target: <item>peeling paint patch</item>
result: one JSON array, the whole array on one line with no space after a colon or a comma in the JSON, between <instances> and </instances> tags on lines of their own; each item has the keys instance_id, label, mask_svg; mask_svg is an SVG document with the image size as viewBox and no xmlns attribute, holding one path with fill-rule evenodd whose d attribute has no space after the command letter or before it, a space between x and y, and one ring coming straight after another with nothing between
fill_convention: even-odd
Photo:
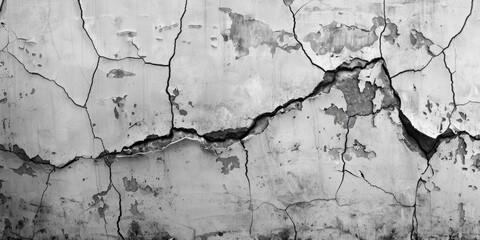
<instances>
[{"instance_id":1,"label":"peeling paint patch","mask_svg":"<svg viewBox=\"0 0 480 240\"><path fill-rule=\"evenodd\" d=\"M251 48L256 48L261 45L267 45L270 49L272 56L275 54L277 48L287 52L300 49L300 44L294 40L293 33L287 32L283 30L277 31L273 31L266 23L253 19L249 19L240 14L232 12L231 9L225 8L220 8L218 10L228 14L232 21L231 28L221 32L225 42L231 40L235 46L236 60L249 54Z\"/></svg>"},{"instance_id":2,"label":"peeling paint patch","mask_svg":"<svg viewBox=\"0 0 480 240\"><path fill-rule=\"evenodd\" d=\"M228 174L229 174L229 172L235 168L240 168L240 163L238 157L234 156L232 156L230 157L224 158L220 157L216 159L216 162L221 162L222 164L221 173L225 175Z\"/></svg>"},{"instance_id":3,"label":"peeling paint patch","mask_svg":"<svg viewBox=\"0 0 480 240\"><path fill-rule=\"evenodd\" d=\"M121 69L112 69L107 75L108 78L120 78L132 76L135 76L135 74L131 72L126 71Z\"/></svg>"},{"instance_id":4,"label":"peeling paint patch","mask_svg":"<svg viewBox=\"0 0 480 240\"><path fill-rule=\"evenodd\" d=\"M126 177L123 177L123 182L125 190L129 192L136 192L138 189L139 188L137 182L135 178L131 177L130 180Z\"/></svg>"},{"instance_id":5,"label":"peeling paint patch","mask_svg":"<svg viewBox=\"0 0 480 240\"><path fill-rule=\"evenodd\" d=\"M16 169L12 168L13 171L17 174L21 176L25 174L26 175L28 175L32 177L36 177L37 176L35 171L28 165L25 163L23 163L20 167Z\"/></svg>"},{"instance_id":6,"label":"peeling paint patch","mask_svg":"<svg viewBox=\"0 0 480 240\"><path fill-rule=\"evenodd\" d=\"M363 29L353 26L349 26L333 21L332 23L324 26L320 23L320 30L307 34L303 39L303 41L308 42L312 50L318 55L324 55L328 53L332 53L337 54L341 53L344 48L346 48L352 51L358 51L365 47L371 46L378 40L378 36L376 35L375 30L378 27L375 23L370 30Z\"/></svg>"}]
</instances>

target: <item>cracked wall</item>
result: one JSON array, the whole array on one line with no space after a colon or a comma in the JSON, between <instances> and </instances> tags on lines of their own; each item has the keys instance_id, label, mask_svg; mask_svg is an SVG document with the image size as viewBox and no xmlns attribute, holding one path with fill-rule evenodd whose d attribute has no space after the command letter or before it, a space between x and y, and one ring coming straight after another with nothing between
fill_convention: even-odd
<instances>
[{"instance_id":1,"label":"cracked wall","mask_svg":"<svg viewBox=\"0 0 480 240\"><path fill-rule=\"evenodd\" d=\"M480 239L478 179L480 168L479 75L478 53L480 6L476 0L409 1L405 0L267 0L223 1L203 0L117 0L2 0L0 4L0 239L293 239Z\"/></svg>"}]
</instances>

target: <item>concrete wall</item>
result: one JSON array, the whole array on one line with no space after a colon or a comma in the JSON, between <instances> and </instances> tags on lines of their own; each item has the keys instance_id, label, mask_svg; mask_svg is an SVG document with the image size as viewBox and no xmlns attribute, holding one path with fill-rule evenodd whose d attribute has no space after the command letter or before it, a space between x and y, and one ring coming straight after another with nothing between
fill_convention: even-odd
<instances>
[{"instance_id":1,"label":"concrete wall","mask_svg":"<svg viewBox=\"0 0 480 240\"><path fill-rule=\"evenodd\" d=\"M360 0L242 0L2 0L0 7L0 231L1 239L291 239L476 239L480 236L480 174L480 62L476 59L480 53L480 4L474 0Z\"/></svg>"}]
</instances>

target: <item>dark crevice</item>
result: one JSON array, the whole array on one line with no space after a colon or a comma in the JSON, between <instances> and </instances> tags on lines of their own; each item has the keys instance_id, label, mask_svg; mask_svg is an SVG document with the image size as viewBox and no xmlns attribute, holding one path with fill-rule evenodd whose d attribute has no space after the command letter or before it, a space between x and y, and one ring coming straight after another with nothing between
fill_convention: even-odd
<instances>
[{"instance_id":1,"label":"dark crevice","mask_svg":"<svg viewBox=\"0 0 480 240\"><path fill-rule=\"evenodd\" d=\"M419 147L421 151L421 155L428 160L437 152L437 149L440 144L442 140L451 139L458 136L462 134L468 134L471 138L476 140L480 140L480 136L473 136L465 131L454 131L449 127L442 133L435 138L428 136L415 128L408 117L402 112L401 107L401 100L397 91L393 87L392 81L390 81L391 86L390 86L394 93L395 98L397 99L398 103L399 118L402 124L404 132L405 137L408 142L413 143ZM389 78L391 79L387 68L383 65L382 67Z\"/></svg>"}]
</instances>

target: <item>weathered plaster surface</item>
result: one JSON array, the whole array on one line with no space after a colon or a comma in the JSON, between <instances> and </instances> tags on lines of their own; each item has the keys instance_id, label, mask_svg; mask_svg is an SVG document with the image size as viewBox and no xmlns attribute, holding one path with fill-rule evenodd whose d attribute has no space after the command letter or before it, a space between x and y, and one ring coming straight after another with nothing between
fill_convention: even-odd
<instances>
[{"instance_id":1,"label":"weathered plaster surface","mask_svg":"<svg viewBox=\"0 0 480 240\"><path fill-rule=\"evenodd\" d=\"M105 0L2 0L0 7L0 239L294 239L478 239L480 235L479 171L480 167L479 77L480 5L474 0L407 1L403 0L266 0L262 1L164 0L159 1Z\"/></svg>"}]
</instances>

